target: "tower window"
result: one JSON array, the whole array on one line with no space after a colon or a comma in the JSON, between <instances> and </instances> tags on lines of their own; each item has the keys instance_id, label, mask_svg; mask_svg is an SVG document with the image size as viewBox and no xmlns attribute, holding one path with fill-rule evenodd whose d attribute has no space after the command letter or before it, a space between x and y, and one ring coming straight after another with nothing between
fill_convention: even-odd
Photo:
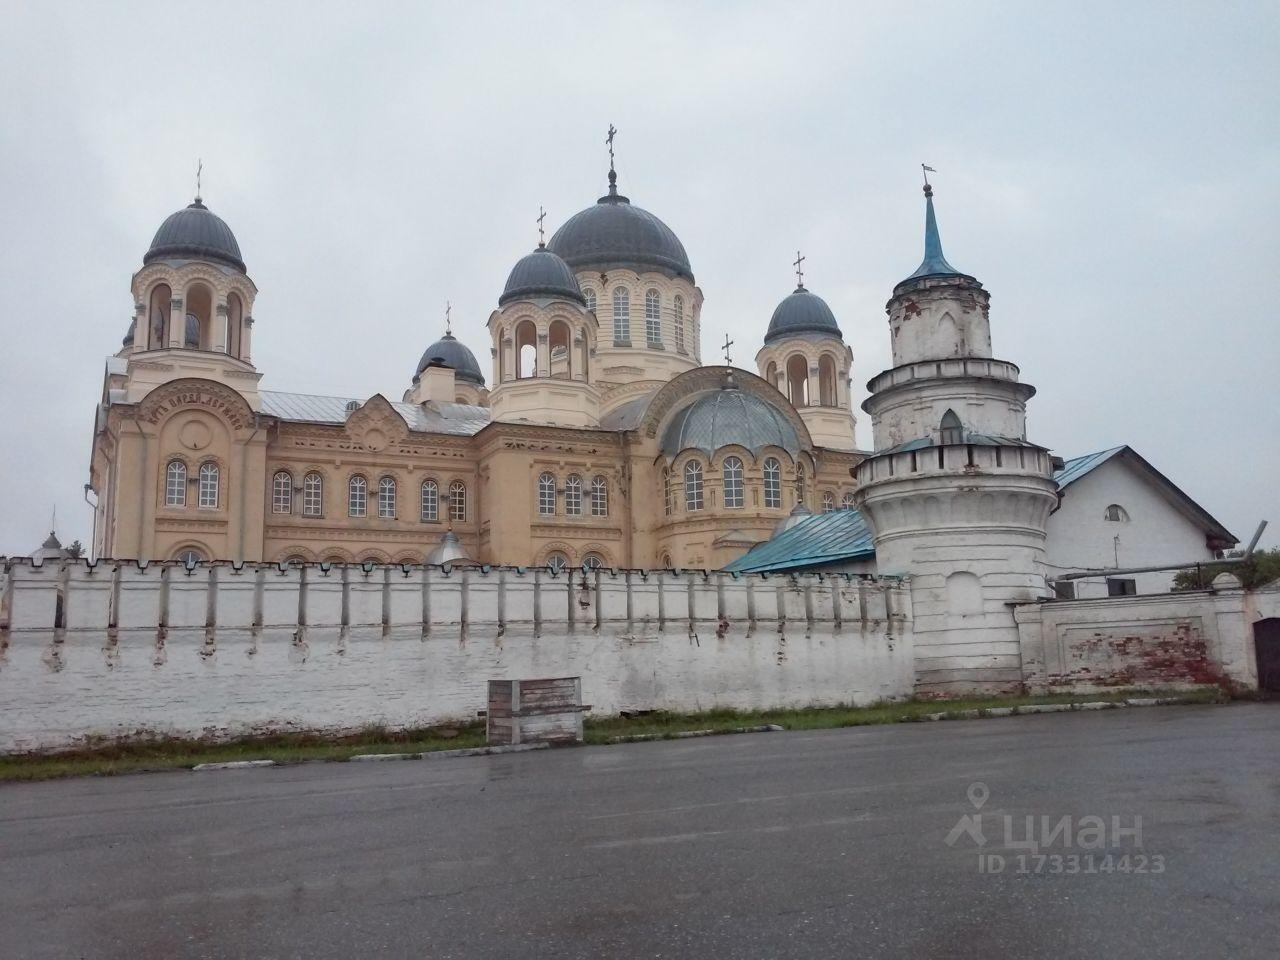
<instances>
[{"instance_id":1,"label":"tower window","mask_svg":"<svg viewBox=\"0 0 1280 960\"><path fill-rule=\"evenodd\" d=\"M808 405L810 401L808 390L808 361L802 354L793 354L786 361L785 368L788 390L788 397L793 407L799 408Z\"/></svg>"},{"instance_id":2,"label":"tower window","mask_svg":"<svg viewBox=\"0 0 1280 960\"><path fill-rule=\"evenodd\" d=\"M703 481L703 471L700 463L696 461L689 461L684 468L684 485L685 505L686 511L695 511L703 509L704 504Z\"/></svg>"},{"instance_id":3,"label":"tower window","mask_svg":"<svg viewBox=\"0 0 1280 960\"><path fill-rule=\"evenodd\" d=\"M646 292L645 299L646 337L649 345L660 345L662 340L661 333L661 318L660 314L661 306L660 295L656 289L651 289Z\"/></svg>"},{"instance_id":4,"label":"tower window","mask_svg":"<svg viewBox=\"0 0 1280 960\"><path fill-rule=\"evenodd\" d=\"M187 469L185 464L179 460L173 460L168 465L166 471L165 505L171 507L185 507L186 503Z\"/></svg>"},{"instance_id":5,"label":"tower window","mask_svg":"<svg viewBox=\"0 0 1280 960\"><path fill-rule=\"evenodd\" d=\"M367 513L367 481L362 475L353 475L349 481L348 511L351 518L364 518Z\"/></svg>"},{"instance_id":6,"label":"tower window","mask_svg":"<svg viewBox=\"0 0 1280 960\"><path fill-rule=\"evenodd\" d=\"M724 460L722 469L723 479L723 503L726 508L740 508L744 506L743 485L743 463L741 459L731 455Z\"/></svg>"},{"instance_id":7,"label":"tower window","mask_svg":"<svg viewBox=\"0 0 1280 960\"><path fill-rule=\"evenodd\" d=\"M796 485L797 501L802 504L806 499L806 481L804 463L797 463L796 468Z\"/></svg>"},{"instance_id":8,"label":"tower window","mask_svg":"<svg viewBox=\"0 0 1280 960\"><path fill-rule=\"evenodd\" d=\"M613 296L613 319L614 341L615 345L630 346L630 311L629 292L626 287L620 286L614 289Z\"/></svg>"},{"instance_id":9,"label":"tower window","mask_svg":"<svg viewBox=\"0 0 1280 960\"><path fill-rule=\"evenodd\" d=\"M467 492L465 484L461 481L453 481L449 489L449 497L450 519L456 522L465 522L467 515Z\"/></svg>"},{"instance_id":10,"label":"tower window","mask_svg":"<svg viewBox=\"0 0 1280 960\"><path fill-rule=\"evenodd\" d=\"M682 353L686 351L685 342L684 319L684 302L682 296L676 295L673 300L674 322L674 338L676 349Z\"/></svg>"},{"instance_id":11,"label":"tower window","mask_svg":"<svg viewBox=\"0 0 1280 960\"><path fill-rule=\"evenodd\" d=\"M379 480L378 499L378 515L380 519L394 519L396 515L396 481L391 476L384 476Z\"/></svg>"},{"instance_id":12,"label":"tower window","mask_svg":"<svg viewBox=\"0 0 1280 960\"><path fill-rule=\"evenodd\" d=\"M964 442L964 431L960 420L953 410L948 409L941 418L940 427L940 443L945 444L960 444Z\"/></svg>"},{"instance_id":13,"label":"tower window","mask_svg":"<svg viewBox=\"0 0 1280 960\"><path fill-rule=\"evenodd\" d=\"M278 471L273 478L272 505L272 512L276 514L290 514L292 510L292 498L293 494L291 474L286 471Z\"/></svg>"},{"instance_id":14,"label":"tower window","mask_svg":"<svg viewBox=\"0 0 1280 960\"><path fill-rule=\"evenodd\" d=\"M211 462L206 462L199 468L199 495L198 506L203 509L216 509L219 504L219 491L220 471L218 466Z\"/></svg>"},{"instance_id":15,"label":"tower window","mask_svg":"<svg viewBox=\"0 0 1280 960\"><path fill-rule=\"evenodd\" d=\"M855 507L854 495L850 492L846 492L842 497L841 502L841 510L847 510L854 509Z\"/></svg>"},{"instance_id":16,"label":"tower window","mask_svg":"<svg viewBox=\"0 0 1280 960\"><path fill-rule=\"evenodd\" d=\"M556 508L556 499L555 478L551 473L545 472L538 477L538 513L542 516L554 516Z\"/></svg>"},{"instance_id":17,"label":"tower window","mask_svg":"<svg viewBox=\"0 0 1280 960\"><path fill-rule=\"evenodd\" d=\"M1123 507L1117 504L1111 504L1106 509L1104 513L1104 520L1114 522L1129 522L1129 516Z\"/></svg>"},{"instance_id":18,"label":"tower window","mask_svg":"<svg viewBox=\"0 0 1280 960\"><path fill-rule=\"evenodd\" d=\"M439 497L437 481L428 479L422 483L420 491L420 521L425 522L434 522L438 520L438 511Z\"/></svg>"},{"instance_id":19,"label":"tower window","mask_svg":"<svg viewBox=\"0 0 1280 960\"><path fill-rule=\"evenodd\" d=\"M819 360L819 401L822 406L833 407L837 406L836 365L830 354L823 353Z\"/></svg>"},{"instance_id":20,"label":"tower window","mask_svg":"<svg viewBox=\"0 0 1280 960\"><path fill-rule=\"evenodd\" d=\"M830 513L835 511L835 498L833 493L828 491L822 493L822 513Z\"/></svg>"},{"instance_id":21,"label":"tower window","mask_svg":"<svg viewBox=\"0 0 1280 960\"><path fill-rule=\"evenodd\" d=\"M766 459L763 465L763 471L765 502L766 508L778 508L782 507L781 488L781 471L780 462L775 458L770 457Z\"/></svg>"},{"instance_id":22,"label":"tower window","mask_svg":"<svg viewBox=\"0 0 1280 960\"><path fill-rule=\"evenodd\" d=\"M591 312L596 312L596 294L594 290L590 288L583 289L584 298L586 302L586 309Z\"/></svg>"},{"instance_id":23,"label":"tower window","mask_svg":"<svg viewBox=\"0 0 1280 960\"><path fill-rule=\"evenodd\" d=\"M565 514L571 516L582 516L582 481L580 476L571 475L566 479L565 494Z\"/></svg>"},{"instance_id":24,"label":"tower window","mask_svg":"<svg viewBox=\"0 0 1280 960\"><path fill-rule=\"evenodd\" d=\"M591 513L593 517L606 517L608 513L608 492L607 481L604 476L598 475L592 479L591 500Z\"/></svg>"},{"instance_id":25,"label":"tower window","mask_svg":"<svg viewBox=\"0 0 1280 960\"><path fill-rule=\"evenodd\" d=\"M323 498L323 479L320 473L312 471L305 475L303 483L303 515L317 517L322 516Z\"/></svg>"}]
</instances>

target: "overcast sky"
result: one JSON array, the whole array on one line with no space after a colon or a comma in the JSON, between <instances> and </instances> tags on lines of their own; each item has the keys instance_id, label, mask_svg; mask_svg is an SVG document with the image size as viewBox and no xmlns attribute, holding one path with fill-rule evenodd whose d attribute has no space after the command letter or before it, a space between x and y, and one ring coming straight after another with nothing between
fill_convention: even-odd
<instances>
[{"instance_id":1,"label":"overcast sky","mask_svg":"<svg viewBox=\"0 0 1280 960\"><path fill-rule=\"evenodd\" d=\"M455 331L490 371L486 323L510 266L534 245L539 204L555 226L605 191L605 128L615 123L621 192L666 221L684 241L704 297L702 356L712 363L728 330L735 364L750 368L774 305L794 287L791 260L804 250L807 285L831 304L854 354L855 388L890 364L885 300L922 259L921 161L932 165L946 257L991 290L994 348L1039 389L1029 408L1029 437L1068 457L1127 442L1245 541L1261 517L1273 522L1264 543L1280 543L1280 242L1280 8L1277 4L713 3L206 4L0 2L0 318L0 553L29 553L45 536L55 502L62 540L90 540L91 512L82 495L105 357L118 349L131 317L130 280L162 219L191 200L197 157L204 160L204 200L232 226L259 292L252 355L268 389L399 399L425 346L441 334L445 300L452 300ZM865 415L857 425L860 446L873 443Z\"/></svg>"}]
</instances>

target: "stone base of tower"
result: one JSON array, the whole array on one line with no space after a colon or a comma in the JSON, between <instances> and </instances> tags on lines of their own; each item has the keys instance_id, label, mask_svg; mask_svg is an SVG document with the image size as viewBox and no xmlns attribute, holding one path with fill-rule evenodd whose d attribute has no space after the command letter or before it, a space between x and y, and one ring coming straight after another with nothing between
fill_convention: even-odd
<instances>
[{"instance_id":1,"label":"stone base of tower","mask_svg":"<svg viewBox=\"0 0 1280 960\"><path fill-rule=\"evenodd\" d=\"M1056 489L1048 476L1049 460L1041 450L1028 450L1027 465L1044 472L1039 476L1003 469L984 471L976 463L958 476L944 468L883 476L887 464L859 464L859 507L876 531L876 561L879 574L910 577L914 625L914 652L917 693L926 697L1019 692L1023 680L1019 636L1011 605L1035 601L1048 595L1043 569L1046 518L1057 501ZM882 476L871 480L878 465Z\"/></svg>"}]
</instances>

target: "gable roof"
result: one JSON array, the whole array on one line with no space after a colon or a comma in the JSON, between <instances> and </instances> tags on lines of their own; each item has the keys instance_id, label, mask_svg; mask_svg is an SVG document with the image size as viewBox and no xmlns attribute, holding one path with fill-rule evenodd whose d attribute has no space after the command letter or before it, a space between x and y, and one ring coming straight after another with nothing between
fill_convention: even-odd
<instances>
[{"instance_id":1,"label":"gable roof","mask_svg":"<svg viewBox=\"0 0 1280 960\"><path fill-rule=\"evenodd\" d=\"M1154 486L1171 506L1203 531L1210 546L1216 549L1225 549L1239 542L1225 527L1164 475L1127 444L1064 461L1064 467L1053 475L1063 495L1069 487L1089 474L1105 463L1115 460L1123 462Z\"/></svg>"},{"instance_id":2,"label":"gable roof","mask_svg":"<svg viewBox=\"0 0 1280 960\"><path fill-rule=\"evenodd\" d=\"M410 431L465 436L472 436L490 422L488 408L454 403L437 403L427 406L390 401L390 406L404 419ZM262 403L262 413L287 421L339 425L345 423L351 412L346 407L353 402L360 406L367 402L358 399L262 390L260 394Z\"/></svg>"},{"instance_id":3,"label":"gable roof","mask_svg":"<svg viewBox=\"0 0 1280 960\"><path fill-rule=\"evenodd\" d=\"M863 515L856 510L846 509L807 517L771 539L754 547L741 557L724 567L724 571L753 573L794 570L825 564L873 558L875 554L872 533Z\"/></svg>"}]
</instances>

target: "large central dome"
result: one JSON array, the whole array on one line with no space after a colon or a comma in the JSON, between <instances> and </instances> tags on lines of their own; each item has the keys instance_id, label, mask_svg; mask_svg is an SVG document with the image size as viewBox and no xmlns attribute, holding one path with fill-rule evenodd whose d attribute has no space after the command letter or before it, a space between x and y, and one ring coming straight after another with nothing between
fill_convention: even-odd
<instances>
[{"instance_id":1,"label":"large central dome","mask_svg":"<svg viewBox=\"0 0 1280 960\"><path fill-rule=\"evenodd\" d=\"M743 446L754 454L769 446L779 447L793 454L800 453L801 444L795 428L783 414L762 398L730 384L719 390L701 397L675 415L663 433L661 449L671 457L688 448L698 449L710 456L717 450L728 445Z\"/></svg>"},{"instance_id":2,"label":"large central dome","mask_svg":"<svg viewBox=\"0 0 1280 960\"><path fill-rule=\"evenodd\" d=\"M638 272L657 271L672 277L684 277L692 282L694 278L686 251L675 233L656 216L631 204L628 198L617 193L616 176L611 170L609 193L599 199L595 205L576 214L563 224L550 240L548 249L559 256L574 270L624 268Z\"/></svg>"},{"instance_id":3,"label":"large central dome","mask_svg":"<svg viewBox=\"0 0 1280 960\"><path fill-rule=\"evenodd\" d=\"M230 266L242 272L246 270L236 238L227 224L204 205L197 197L193 203L169 216L158 229L144 258L144 265L162 259L187 259L210 260Z\"/></svg>"}]
</instances>

